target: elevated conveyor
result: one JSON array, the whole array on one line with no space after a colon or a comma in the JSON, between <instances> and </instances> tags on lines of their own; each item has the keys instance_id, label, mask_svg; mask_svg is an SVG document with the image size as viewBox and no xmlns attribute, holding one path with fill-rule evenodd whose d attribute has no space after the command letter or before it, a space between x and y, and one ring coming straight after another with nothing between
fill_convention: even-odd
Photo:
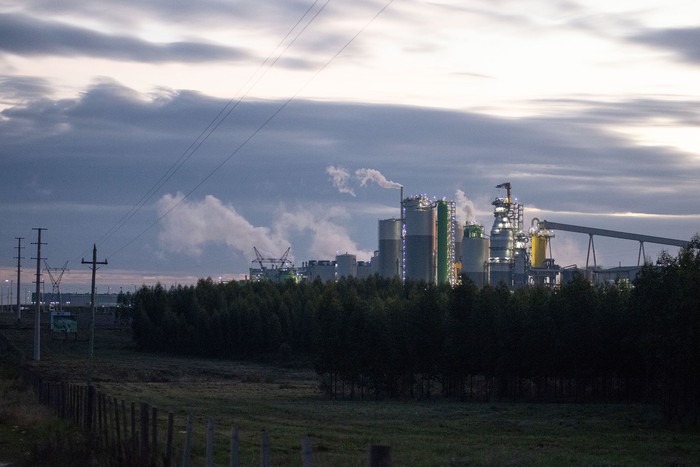
<instances>
[{"instance_id":1,"label":"elevated conveyor","mask_svg":"<svg viewBox=\"0 0 700 467\"><path fill-rule=\"evenodd\" d=\"M586 269L588 269L591 250L593 253L593 260L594 266L597 266L596 262L595 251L593 240L593 236L599 236L617 238L639 242L638 265L641 265L641 260L644 256L644 243L650 243L680 247L684 247L690 242L682 240L639 234L603 229L580 226L554 222L544 220L539 222L540 228L580 233L589 235L589 242L586 263Z\"/></svg>"}]
</instances>

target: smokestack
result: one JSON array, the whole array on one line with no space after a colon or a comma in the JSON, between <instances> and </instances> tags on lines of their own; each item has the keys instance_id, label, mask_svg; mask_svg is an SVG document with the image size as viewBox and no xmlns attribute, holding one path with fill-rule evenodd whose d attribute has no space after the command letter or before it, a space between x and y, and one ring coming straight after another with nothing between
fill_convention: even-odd
<instances>
[{"instance_id":1,"label":"smokestack","mask_svg":"<svg viewBox=\"0 0 700 467\"><path fill-rule=\"evenodd\" d=\"M404 192L404 188L402 185L400 188L400 214L399 219L403 219L403 206Z\"/></svg>"}]
</instances>

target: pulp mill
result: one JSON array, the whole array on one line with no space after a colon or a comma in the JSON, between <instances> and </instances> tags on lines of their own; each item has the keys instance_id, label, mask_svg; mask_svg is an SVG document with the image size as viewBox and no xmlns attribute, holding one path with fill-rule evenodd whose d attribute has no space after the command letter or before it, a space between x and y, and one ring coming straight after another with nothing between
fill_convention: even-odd
<instances>
[{"instance_id":1,"label":"pulp mill","mask_svg":"<svg viewBox=\"0 0 700 467\"><path fill-rule=\"evenodd\" d=\"M502 283L511 289L535 284L552 286L569 281L577 271L593 282L634 279L644 260L644 243L651 243L683 247L687 241L557 223L534 218L526 231L524 224L524 206L512 197L511 183L506 182L495 186L503 191L493 201L493 223L488 236L483 225L470 222L463 224L457 221L455 201L431 198L424 194L404 198L402 188L400 217L378 220L378 248L370 262L357 261L354 255L347 253L336 256L335 260L324 259L305 261L300 269L285 266L287 252L279 259L263 258L255 249L261 269L250 269L251 280L269 279L278 280L333 280L350 276L362 278L375 273L383 277L455 285L463 274L480 287ZM638 265L608 269L599 268L596 261L594 236L612 237L639 242ZM581 269L576 266L561 267L555 263L551 253L551 242L555 230L575 232L589 235L589 246L585 268ZM263 260L273 264L272 270L263 267Z\"/></svg>"},{"instance_id":2,"label":"pulp mill","mask_svg":"<svg viewBox=\"0 0 700 467\"><path fill-rule=\"evenodd\" d=\"M429 283L456 283L462 273L478 286L504 284L512 289L532 284L553 285L570 279L577 270L591 280L598 279L620 278L620 274L627 273L624 279L633 280L644 259L644 243L652 243L683 247L687 241L556 223L534 219L529 229L524 227L524 206L512 197L511 184L507 182L495 186L504 191L504 196L497 196L492 203L494 220L488 236L483 226L475 223L459 224L456 219L455 202L442 199L431 199L423 195L401 198L401 217L379 221L379 249L372 261L378 265L373 271L384 277L399 277L404 280L422 280ZM614 237L639 242L638 266L622 268L616 271L604 270L596 264L593 236ZM570 231L589 235L589 249L585 269L574 266L565 268L558 266L552 257L550 240L555 237L553 230ZM589 263L592 251L593 265Z\"/></svg>"}]
</instances>

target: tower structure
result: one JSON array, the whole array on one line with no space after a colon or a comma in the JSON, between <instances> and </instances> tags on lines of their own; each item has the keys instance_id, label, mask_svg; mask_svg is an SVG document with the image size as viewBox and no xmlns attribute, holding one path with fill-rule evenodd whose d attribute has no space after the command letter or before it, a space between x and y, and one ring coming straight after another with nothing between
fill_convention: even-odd
<instances>
[{"instance_id":1,"label":"tower structure","mask_svg":"<svg viewBox=\"0 0 700 467\"><path fill-rule=\"evenodd\" d=\"M505 283L508 287L512 287L513 283L514 251L514 235L515 229L513 223L513 205L511 201L511 184L507 182L496 186L499 188L503 188L507 190L507 197L496 197L492 203L494 207L494 221L491 230L489 263L489 283L495 286L501 282Z\"/></svg>"}]
</instances>

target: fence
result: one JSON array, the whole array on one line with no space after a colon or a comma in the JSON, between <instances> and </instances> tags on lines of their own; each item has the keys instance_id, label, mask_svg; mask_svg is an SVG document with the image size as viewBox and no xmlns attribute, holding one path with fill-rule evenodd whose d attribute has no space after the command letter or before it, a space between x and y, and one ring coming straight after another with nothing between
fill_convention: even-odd
<instances>
[{"instance_id":1,"label":"fence","mask_svg":"<svg viewBox=\"0 0 700 467\"><path fill-rule=\"evenodd\" d=\"M110 464L139 467L188 467L192 465L195 418L193 414L188 414L184 430L177 430L182 435L179 440L175 437L176 419L174 412L168 412L166 417L156 407L144 402L135 403L111 397L92 386L56 381L43 381L41 377L23 364L24 360L22 353L12 346L0 332L0 343L16 358L22 379L31 386L38 401L52 409L62 419L67 420L79 427L85 432L94 448L110 458ZM391 467L391 447L384 445L370 445L367 452L367 465L371 467ZM228 461L230 467L241 466L239 435L238 428L231 426ZM205 466L214 466L214 447L215 419L211 418L207 420L206 433ZM260 467L270 467L273 463L269 432L263 431L260 436ZM307 436L301 440L299 454L302 467L311 467L314 463L312 439ZM178 440L181 446L175 446Z\"/></svg>"}]
</instances>

